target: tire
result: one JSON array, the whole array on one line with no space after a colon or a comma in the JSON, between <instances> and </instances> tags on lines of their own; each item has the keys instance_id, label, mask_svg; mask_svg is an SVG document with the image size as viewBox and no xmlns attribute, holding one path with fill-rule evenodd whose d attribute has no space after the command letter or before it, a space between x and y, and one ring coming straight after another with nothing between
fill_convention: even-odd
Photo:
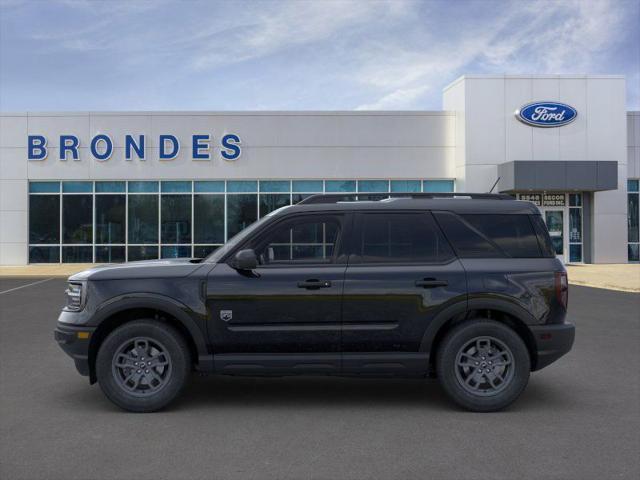
<instances>
[{"instance_id":1,"label":"tire","mask_svg":"<svg viewBox=\"0 0 640 480\"><path fill-rule=\"evenodd\" d=\"M439 380L447 395L460 406L468 410L478 412L488 412L501 410L513 403L520 395L527 385L530 373L530 357L526 345L515 331L502 323L486 319L476 319L461 323L446 334L438 350L436 360L436 369Z\"/></svg>"},{"instance_id":2,"label":"tire","mask_svg":"<svg viewBox=\"0 0 640 480\"><path fill-rule=\"evenodd\" d=\"M164 408L178 396L186 384L191 368L190 352L183 336L173 327L164 323L148 319L142 319L127 323L117 328L106 337L99 349L96 360L96 373L98 382L106 397L119 407L132 412L152 412Z\"/></svg>"}]
</instances>

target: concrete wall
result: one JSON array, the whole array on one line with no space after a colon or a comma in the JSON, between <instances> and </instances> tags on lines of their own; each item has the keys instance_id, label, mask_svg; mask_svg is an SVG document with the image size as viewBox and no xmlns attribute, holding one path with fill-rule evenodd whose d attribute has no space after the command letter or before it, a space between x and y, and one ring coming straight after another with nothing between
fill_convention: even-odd
<instances>
[{"instance_id":1,"label":"concrete wall","mask_svg":"<svg viewBox=\"0 0 640 480\"><path fill-rule=\"evenodd\" d=\"M487 191L498 178L497 165L505 162L524 160L553 161L580 161L605 160L618 162L618 190L594 193L593 216L594 229L592 258L595 263L626 262L626 186L628 157L627 140L627 114L625 104L625 79L619 76L593 76L550 75L546 76L464 76L445 88L444 109L456 111L457 121L464 122L465 146L456 155L457 186L460 191ZM515 119L514 111L526 103L546 100L563 102L575 107L579 114L574 122L558 128L535 128Z\"/></svg>"}]
</instances>

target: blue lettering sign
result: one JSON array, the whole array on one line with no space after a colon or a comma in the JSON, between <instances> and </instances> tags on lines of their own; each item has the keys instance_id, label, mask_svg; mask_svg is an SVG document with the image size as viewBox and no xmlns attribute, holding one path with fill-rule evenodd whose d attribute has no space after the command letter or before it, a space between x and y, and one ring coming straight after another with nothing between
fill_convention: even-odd
<instances>
[{"instance_id":1,"label":"blue lettering sign","mask_svg":"<svg viewBox=\"0 0 640 480\"><path fill-rule=\"evenodd\" d=\"M166 135L160 135L159 140L159 158L163 160L170 160L176 158L179 152L180 147L178 139L172 135L164 134ZM170 142L172 145L172 149L170 153L166 151L167 146L167 142Z\"/></svg>"},{"instance_id":2,"label":"blue lettering sign","mask_svg":"<svg viewBox=\"0 0 640 480\"><path fill-rule=\"evenodd\" d=\"M43 160L46 158L48 152L46 146L47 141L45 137L40 135L28 135L28 160L34 160L38 161Z\"/></svg>"},{"instance_id":3,"label":"blue lettering sign","mask_svg":"<svg viewBox=\"0 0 640 480\"><path fill-rule=\"evenodd\" d=\"M139 135L137 144L132 135L125 135L125 160L132 160L132 151L133 149L140 160L145 160L145 135Z\"/></svg>"},{"instance_id":4,"label":"blue lettering sign","mask_svg":"<svg viewBox=\"0 0 640 480\"><path fill-rule=\"evenodd\" d=\"M104 161L108 160L111 156L113 152L113 143L111 139L108 135L104 134L99 134L92 138L90 145L91 154L99 161ZM98 146L100 143L104 143L104 151L102 152L98 151Z\"/></svg>"},{"instance_id":5,"label":"blue lettering sign","mask_svg":"<svg viewBox=\"0 0 640 480\"><path fill-rule=\"evenodd\" d=\"M77 136L71 135L61 135L59 140L60 144L60 150L59 154L60 160L66 161L66 152L70 151L74 160L79 160L78 149L79 144L79 140Z\"/></svg>"},{"instance_id":6,"label":"blue lettering sign","mask_svg":"<svg viewBox=\"0 0 640 480\"><path fill-rule=\"evenodd\" d=\"M223 150L221 152L222 157L226 160L230 161L235 160L240 157L241 152L240 145L240 137L234 134L227 134L223 136L221 141Z\"/></svg>"},{"instance_id":7,"label":"blue lettering sign","mask_svg":"<svg viewBox=\"0 0 640 480\"><path fill-rule=\"evenodd\" d=\"M206 134L201 135L192 135L192 155L193 159L198 160L207 160L210 158L209 149L210 135ZM201 152L202 149L205 152Z\"/></svg>"}]
</instances>

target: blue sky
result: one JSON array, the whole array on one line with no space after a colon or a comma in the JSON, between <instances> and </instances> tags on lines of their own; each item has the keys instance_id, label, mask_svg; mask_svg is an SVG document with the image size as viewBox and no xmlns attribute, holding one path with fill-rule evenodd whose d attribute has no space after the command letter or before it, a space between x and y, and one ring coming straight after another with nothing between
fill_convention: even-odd
<instances>
[{"instance_id":1,"label":"blue sky","mask_svg":"<svg viewBox=\"0 0 640 480\"><path fill-rule=\"evenodd\" d=\"M352 110L356 109L417 110L441 109L441 89L461 74L504 73L560 73L625 74L628 80L627 108L640 110L640 0L474 1L268 1L70 1L34 1L0 0L0 111L109 110Z\"/></svg>"}]
</instances>

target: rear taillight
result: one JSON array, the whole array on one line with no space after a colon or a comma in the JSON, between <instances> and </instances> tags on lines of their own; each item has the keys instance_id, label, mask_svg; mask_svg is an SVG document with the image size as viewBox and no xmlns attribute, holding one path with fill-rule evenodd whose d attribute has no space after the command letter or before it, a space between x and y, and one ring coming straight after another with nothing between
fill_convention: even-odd
<instances>
[{"instance_id":1,"label":"rear taillight","mask_svg":"<svg viewBox=\"0 0 640 480\"><path fill-rule=\"evenodd\" d=\"M563 306L566 311L568 304L568 279L566 271L561 272L555 272L555 288L557 301Z\"/></svg>"}]
</instances>

